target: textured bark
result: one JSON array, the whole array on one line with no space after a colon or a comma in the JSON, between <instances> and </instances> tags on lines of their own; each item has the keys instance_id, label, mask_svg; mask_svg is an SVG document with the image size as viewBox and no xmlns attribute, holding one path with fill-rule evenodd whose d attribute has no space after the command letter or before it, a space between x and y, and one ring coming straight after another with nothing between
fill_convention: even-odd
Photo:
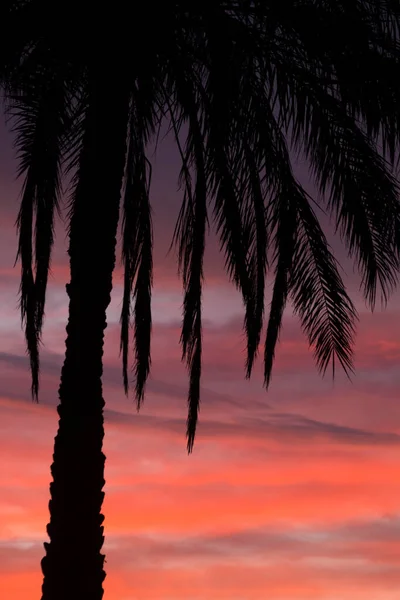
<instances>
[{"instance_id":1,"label":"textured bark","mask_svg":"<svg viewBox=\"0 0 400 600\"><path fill-rule=\"evenodd\" d=\"M69 299L69 318L67 328L66 351L59 391L59 428L56 436L51 470L53 481L50 485L50 522L47 527L50 543L45 543L46 554L42 561L43 576L42 600L101 600L103 595L104 557L101 551L104 540L101 509L103 497L105 455L101 452L104 433L102 383L102 364L104 333L106 326L106 310L109 304L112 287L112 275L115 264L115 251L121 187L125 159L128 106L128 95L125 90L118 89L118 81L110 82L108 78L94 77L91 87L84 152L82 156L75 208L71 223L69 253L70 259L71 279L67 287Z\"/></svg>"}]
</instances>

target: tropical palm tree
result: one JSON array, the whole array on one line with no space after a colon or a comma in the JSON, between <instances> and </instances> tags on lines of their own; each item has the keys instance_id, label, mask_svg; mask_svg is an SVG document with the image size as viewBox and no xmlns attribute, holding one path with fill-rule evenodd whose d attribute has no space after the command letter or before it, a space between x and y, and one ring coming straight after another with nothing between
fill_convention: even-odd
<instances>
[{"instance_id":1,"label":"tropical palm tree","mask_svg":"<svg viewBox=\"0 0 400 600\"><path fill-rule=\"evenodd\" d=\"M184 289L182 352L190 374L187 429L188 451L193 449L199 406L202 345L201 307L204 252L209 215L213 217L225 256L227 274L243 295L247 344L246 376L250 376L259 347L264 320L266 275L273 277L273 292L266 323L264 375L268 387L284 309L290 298L322 372L337 360L348 374L352 369L352 351L356 314L309 197L292 172L290 146L305 154L324 202L324 210L331 215L361 273L364 294L373 308L378 288L386 300L398 276L400 219L398 188L391 169L400 135L399 31L400 13L397 2L386 0L318 2L311 0L214 0L132 4L130 18L124 3L96 6L96 21L83 2L69 4L61 30L55 3L42 0L14 0L4 4L4 22L16 33L9 45L0 45L3 85L15 133L24 185L18 222L21 277L21 309L32 372L32 394L37 399L39 384L39 352L55 219L63 174L72 174L69 219L70 284L66 352L59 391L59 428L55 441L50 504L49 543L45 543L43 600L100 600L103 594L103 517L101 513L104 486L102 363L106 310L110 302L122 189L122 258L125 272L121 330L124 387L128 391L128 350L132 323L136 403L140 406L150 368L152 249L150 190L151 169L145 150L166 121L181 153L183 200L175 235Z\"/></svg>"}]
</instances>

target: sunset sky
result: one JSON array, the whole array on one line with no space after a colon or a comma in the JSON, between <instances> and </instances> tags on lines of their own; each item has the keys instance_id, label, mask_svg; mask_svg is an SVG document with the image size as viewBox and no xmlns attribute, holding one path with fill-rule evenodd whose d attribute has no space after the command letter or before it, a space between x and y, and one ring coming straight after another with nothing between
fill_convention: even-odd
<instances>
[{"instance_id":1,"label":"sunset sky","mask_svg":"<svg viewBox=\"0 0 400 600\"><path fill-rule=\"evenodd\" d=\"M154 172L152 192L155 229L155 263L153 369L143 410L137 415L132 399L124 397L118 348L121 271L115 273L115 285L107 332L104 384L106 404L106 500L104 505L107 553L105 600L399 600L400 585L400 293L393 296L385 312L379 308L371 316L357 291L358 283L350 262L344 260L346 279L360 313L356 350L356 374L351 382L340 372L335 380L319 377L296 319L288 311L269 393L263 390L260 361L250 382L245 381L241 301L224 274L216 240L210 237L206 264L204 362L201 418L193 455L187 457L185 439L187 375L180 361L179 334L182 294L173 255L167 255L180 198L176 183L178 162L172 143L167 139L152 158ZM64 347L67 300L64 286L68 279L65 230L59 225L47 305L39 406L31 402L29 374L17 304L20 267L13 268L16 251L15 223L20 185L16 180L11 138L2 126L0 141L0 284L0 596L9 600L36 600L40 597L42 544L46 540L51 456L56 427L57 388ZM296 168L301 181L307 182L306 165L299 163ZM335 251L343 260L345 254L336 240Z\"/></svg>"}]
</instances>

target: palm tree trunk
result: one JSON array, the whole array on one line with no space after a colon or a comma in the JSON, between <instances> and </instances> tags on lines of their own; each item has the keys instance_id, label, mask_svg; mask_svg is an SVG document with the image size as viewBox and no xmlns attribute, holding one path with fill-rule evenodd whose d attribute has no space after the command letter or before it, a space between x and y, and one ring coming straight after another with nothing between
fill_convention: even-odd
<instances>
[{"instance_id":1,"label":"palm tree trunk","mask_svg":"<svg viewBox=\"0 0 400 600\"><path fill-rule=\"evenodd\" d=\"M102 450L104 432L102 382L102 363L106 310L110 301L119 211L120 193L125 161L127 123L128 117L128 95L116 78L113 86L107 75L92 84L87 115L71 224L69 248L71 279L67 287L69 299L69 318L67 328L66 351L59 391L59 428L56 436L51 470L53 481L50 485L50 522L47 527L50 543L45 543L46 554L42 561L43 581L42 600L102 600L104 575L104 556L101 551L104 540L101 509L103 500L104 472L105 457Z\"/></svg>"}]
</instances>

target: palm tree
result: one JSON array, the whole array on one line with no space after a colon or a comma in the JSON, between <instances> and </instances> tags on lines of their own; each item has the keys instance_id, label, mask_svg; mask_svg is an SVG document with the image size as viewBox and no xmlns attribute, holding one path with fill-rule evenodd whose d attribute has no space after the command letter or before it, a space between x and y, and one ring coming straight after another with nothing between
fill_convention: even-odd
<instances>
[{"instance_id":1,"label":"palm tree","mask_svg":"<svg viewBox=\"0 0 400 600\"><path fill-rule=\"evenodd\" d=\"M69 305L65 359L59 391L59 428L55 440L48 533L50 538L42 564L44 579L41 600L101 600L103 593L103 517L101 513L104 486L102 363L106 310L110 301L122 189L122 256L125 272L121 330L124 387L128 393L128 350L132 323L136 401L141 405L150 368L152 256L151 206L149 197L151 168L145 150L166 120L181 152L183 201L174 236L184 287L182 350L190 375L187 429L188 451L192 451L199 409L202 344L201 306L204 250L209 216L213 217L225 256L227 274L243 295L247 344L246 375L250 377L259 346L264 322L266 275L274 277L272 297L266 324L264 375L268 387L284 309L290 298L322 372L337 360L347 373L351 372L356 314L309 197L293 174L289 149L292 145L307 156L316 184L326 200L323 209L331 215L361 273L364 295L373 308L378 288L386 300L398 276L400 219L398 188L391 169L400 133L399 32L400 8L390 0L315 2L311 0L215 0L209 3L185 0L132 6L130 19L123 3L115 5L113 14L96 5L96 28L84 5L72 3L63 17L64 32L59 28L54 3L43 0L12 0L1 9L9 29L17 32L8 46L1 47L3 85L15 133L24 185L18 222L21 275L21 309L32 372L32 394L37 400L39 384L39 351L55 219L63 174L72 174L69 217L69 250L71 277L67 289Z\"/></svg>"}]
</instances>

